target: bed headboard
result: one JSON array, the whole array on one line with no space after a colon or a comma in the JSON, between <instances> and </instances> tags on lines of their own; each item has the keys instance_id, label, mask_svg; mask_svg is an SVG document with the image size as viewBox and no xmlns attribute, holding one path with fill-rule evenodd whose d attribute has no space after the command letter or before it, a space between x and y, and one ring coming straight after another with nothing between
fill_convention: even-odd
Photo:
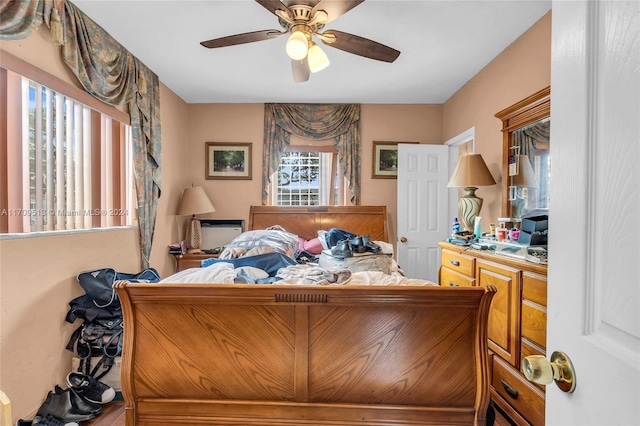
<instances>
[{"instance_id":1,"label":"bed headboard","mask_svg":"<svg viewBox=\"0 0 640 426\"><path fill-rule=\"evenodd\" d=\"M280 225L288 231L308 240L316 238L318 230L328 230L332 228L338 228L359 235L369 235L372 240L389 242L389 238L386 206L320 206L298 207L270 206L250 206L248 230L265 229L274 225Z\"/></svg>"}]
</instances>

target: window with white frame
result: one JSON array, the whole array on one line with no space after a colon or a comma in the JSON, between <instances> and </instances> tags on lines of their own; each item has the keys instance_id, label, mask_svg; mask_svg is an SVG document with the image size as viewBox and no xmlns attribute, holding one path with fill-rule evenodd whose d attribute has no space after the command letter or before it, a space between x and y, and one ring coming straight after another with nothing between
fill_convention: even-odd
<instances>
[{"instance_id":1,"label":"window with white frame","mask_svg":"<svg viewBox=\"0 0 640 426\"><path fill-rule=\"evenodd\" d=\"M2 69L1 79L6 88L2 101L5 106L3 113L7 128L0 146L0 153L6 162L6 170L1 172L0 233L24 233L97 228L132 224L131 171L131 129L120 114L110 114L100 111L57 90L9 70Z\"/></svg>"},{"instance_id":2,"label":"window with white frame","mask_svg":"<svg viewBox=\"0 0 640 426\"><path fill-rule=\"evenodd\" d=\"M272 178L272 204L282 206L344 205L344 181L335 148L331 147L318 146L314 147L291 146L283 155L278 170Z\"/></svg>"}]
</instances>

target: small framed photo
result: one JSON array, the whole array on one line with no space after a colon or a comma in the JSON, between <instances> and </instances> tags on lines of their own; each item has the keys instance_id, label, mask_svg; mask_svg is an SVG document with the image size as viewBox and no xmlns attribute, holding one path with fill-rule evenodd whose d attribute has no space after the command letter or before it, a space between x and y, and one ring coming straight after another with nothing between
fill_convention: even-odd
<instances>
[{"instance_id":1,"label":"small framed photo","mask_svg":"<svg viewBox=\"0 0 640 426\"><path fill-rule=\"evenodd\" d=\"M252 179L252 143L214 142L206 142L206 163L205 167L206 179Z\"/></svg>"},{"instance_id":2,"label":"small framed photo","mask_svg":"<svg viewBox=\"0 0 640 426\"><path fill-rule=\"evenodd\" d=\"M419 142L399 142L373 141L373 156L372 179L397 179L398 153L398 144L403 143L415 144Z\"/></svg>"}]
</instances>

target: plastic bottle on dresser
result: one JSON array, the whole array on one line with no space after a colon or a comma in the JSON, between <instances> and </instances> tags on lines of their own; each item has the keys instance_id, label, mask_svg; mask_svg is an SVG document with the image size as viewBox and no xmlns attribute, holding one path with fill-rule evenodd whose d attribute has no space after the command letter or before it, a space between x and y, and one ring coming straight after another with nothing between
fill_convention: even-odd
<instances>
[{"instance_id":1,"label":"plastic bottle on dresser","mask_svg":"<svg viewBox=\"0 0 640 426\"><path fill-rule=\"evenodd\" d=\"M458 233L460 233L461 229L461 227L457 217L455 217L452 224L452 235Z\"/></svg>"},{"instance_id":2,"label":"plastic bottle on dresser","mask_svg":"<svg viewBox=\"0 0 640 426\"><path fill-rule=\"evenodd\" d=\"M474 226L474 233L476 238L480 238L482 235L482 230L481 217L477 216L475 219Z\"/></svg>"}]
</instances>

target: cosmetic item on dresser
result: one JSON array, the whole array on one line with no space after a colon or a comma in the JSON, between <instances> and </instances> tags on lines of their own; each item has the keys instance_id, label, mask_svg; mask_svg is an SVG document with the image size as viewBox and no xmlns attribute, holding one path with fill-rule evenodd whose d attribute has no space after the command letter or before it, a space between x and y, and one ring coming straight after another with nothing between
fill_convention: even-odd
<instances>
[{"instance_id":1,"label":"cosmetic item on dresser","mask_svg":"<svg viewBox=\"0 0 640 426\"><path fill-rule=\"evenodd\" d=\"M482 222L481 217L477 216L476 218L475 216L474 227L474 233L476 237L476 238L480 238L482 235Z\"/></svg>"},{"instance_id":2,"label":"cosmetic item on dresser","mask_svg":"<svg viewBox=\"0 0 640 426\"><path fill-rule=\"evenodd\" d=\"M457 217L455 217L452 224L452 235L459 233L460 233L461 229L461 227Z\"/></svg>"}]
</instances>

